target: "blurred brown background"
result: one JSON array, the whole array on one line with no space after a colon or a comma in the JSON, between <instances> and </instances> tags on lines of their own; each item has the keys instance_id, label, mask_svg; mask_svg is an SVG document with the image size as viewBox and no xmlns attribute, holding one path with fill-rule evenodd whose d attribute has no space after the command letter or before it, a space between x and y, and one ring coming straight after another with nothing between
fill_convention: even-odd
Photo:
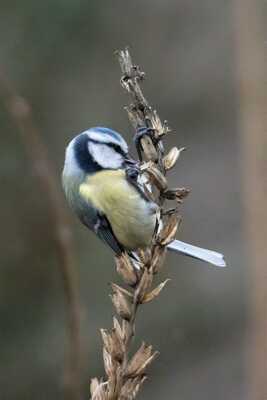
<instances>
[{"instance_id":1,"label":"blurred brown background","mask_svg":"<svg viewBox=\"0 0 267 400\"><path fill-rule=\"evenodd\" d=\"M249 291L250 269L246 228L247 220L243 198L244 165L240 124L239 62L236 2L213 0L194 1L188 0L113 2L76 0L10 1L0 0L0 63L18 90L32 104L34 117L55 167L59 186L65 146L74 135L92 126L107 126L119 131L131 142L132 131L123 107L129 101L119 84L120 70L113 51L129 44L134 59L147 74L144 91L149 100L175 131L167 140L166 145L187 146L170 178L172 185L187 186L193 190L183 206L183 222L179 238L224 253L229 267L220 270L190 259L170 254L162 278L171 277L171 281L158 300L144 308L138 318L137 344L143 338L162 353L150 370L150 377L139 397L143 399L198 399L235 400L247 398L247 325L250 297ZM62 399L64 356L66 341L66 311L63 288L55 246L47 216L48 210L46 199L38 184L15 125L1 102L0 111L1 144L0 151L1 206L0 321L0 400ZM85 398L89 398L89 379L93 376L104 376L99 328L111 326L112 307L108 295L108 282L117 279L110 252L71 215L75 244L76 262L79 276L82 311L83 360L82 379ZM264 17L264 0L255 2L260 8L259 16Z\"/></svg>"}]
</instances>

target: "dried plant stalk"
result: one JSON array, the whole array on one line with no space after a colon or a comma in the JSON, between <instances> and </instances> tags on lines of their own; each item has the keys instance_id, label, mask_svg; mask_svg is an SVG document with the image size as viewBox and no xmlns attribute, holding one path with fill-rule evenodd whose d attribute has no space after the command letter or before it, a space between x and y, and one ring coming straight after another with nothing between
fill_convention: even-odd
<instances>
[{"instance_id":1,"label":"dried plant stalk","mask_svg":"<svg viewBox=\"0 0 267 400\"><path fill-rule=\"evenodd\" d=\"M146 179L144 190L160 207L157 227L150 248L137 251L140 262L138 263L139 269L134 265L135 261L125 254L115 258L117 271L126 286L128 286L127 290L117 284L111 283L112 293L111 298L116 312L121 320L120 323L115 316L113 320L114 325L111 331L101 330L103 342L103 354L105 370L107 377L107 382L94 378L91 382L91 400L131 400L135 399L140 388L145 381L148 367L158 354L151 346L143 343L137 352L129 359L129 353L131 342L135 332L135 321L137 312L140 305L153 301L160 293L168 281L167 279L152 290L154 276L162 269L165 258L167 245L173 240L181 219L177 207L167 210L163 209L167 199L176 200L178 205L189 191L183 188L169 189L166 174L167 170L173 168L183 148L179 150L175 147L165 155L162 139L170 130L166 121L162 123L156 111L152 109L141 90L140 83L144 78L144 74L139 67L133 64L128 49L117 51L118 58L123 75L121 79L121 85L131 96L132 102L126 109L130 121L136 131L141 128L147 128L149 133L140 137L141 149L138 154L141 162L143 158L148 161L140 164L140 168Z\"/></svg>"}]
</instances>

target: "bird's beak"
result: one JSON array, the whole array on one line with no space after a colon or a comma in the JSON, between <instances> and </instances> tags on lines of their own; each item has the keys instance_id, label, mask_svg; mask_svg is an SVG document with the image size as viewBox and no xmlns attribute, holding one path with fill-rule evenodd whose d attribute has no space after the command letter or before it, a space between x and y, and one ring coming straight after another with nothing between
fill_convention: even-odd
<instances>
[{"instance_id":1,"label":"bird's beak","mask_svg":"<svg viewBox=\"0 0 267 400\"><path fill-rule=\"evenodd\" d=\"M125 166L128 167L139 167L139 162L130 157L130 155L127 155L125 158Z\"/></svg>"}]
</instances>

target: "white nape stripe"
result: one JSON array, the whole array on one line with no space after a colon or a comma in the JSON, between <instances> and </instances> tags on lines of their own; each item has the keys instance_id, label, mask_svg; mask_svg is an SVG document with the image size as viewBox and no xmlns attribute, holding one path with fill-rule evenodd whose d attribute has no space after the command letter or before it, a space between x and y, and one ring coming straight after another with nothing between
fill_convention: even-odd
<instances>
[{"instance_id":1,"label":"white nape stripe","mask_svg":"<svg viewBox=\"0 0 267 400\"><path fill-rule=\"evenodd\" d=\"M226 267L226 264L224 260L224 256L221 254L217 252L191 245L187 243L177 240L175 240L168 245L168 249L171 250L176 251L181 253L198 259L209 263L219 267Z\"/></svg>"},{"instance_id":2,"label":"white nape stripe","mask_svg":"<svg viewBox=\"0 0 267 400\"><path fill-rule=\"evenodd\" d=\"M112 143L117 145L120 146L125 153L128 153L128 146L124 139L121 136L119 141L114 137L110 135L106 135L98 131L93 129L90 129L82 133L84 133L87 134L90 139L101 143Z\"/></svg>"},{"instance_id":3,"label":"white nape stripe","mask_svg":"<svg viewBox=\"0 0 267 400\"><path fill-rule=\"evenodd\" d=\"M97 163L100 167L112 169L116 169L121 168L124 161L124 160L121 154L117 152L111 147L106 144L94 143L89 141L88 144L88 149L93 158Z\"/></svg>"},{"instance_id":4,"label":"white nape stripe","mask_svg":"<svg viewBox=\"0 0 267 400\"><path fill-rule=\"evenodd\" d=\"M76 137L69 142L69 143L66 149L65 156L65 160L63 173L67 175L78 175L82 172L80 166L79 166L75 155L74 148Z\"/></svg>"}]
</instances>

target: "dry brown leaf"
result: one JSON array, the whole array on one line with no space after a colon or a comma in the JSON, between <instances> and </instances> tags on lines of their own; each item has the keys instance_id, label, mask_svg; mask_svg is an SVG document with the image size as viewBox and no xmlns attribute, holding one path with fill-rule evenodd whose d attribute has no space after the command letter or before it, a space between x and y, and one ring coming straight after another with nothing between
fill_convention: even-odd
<instances>
[{"instance_id":1,"label":"dry brown leaf","mask_svg":"<svg viewBox=\"0 0 267 400\"><path fill-rule=\"evenodd\" d=\"M167 283L171 279L166 279L165 281L160 284L154 289L149 293L146 294L143 299L142 304L147 303L151 301L158 296Z\"/></svg>"},{"instance_id":2,"label":"dry brown leaf","mask_svg":"<svg viewBox=\"0 0 267 400\"><path fill-rule=\"evenodd\" d=\"M163 267L167 251L167 249L163 246L156 245L154 248L153 254L151 262L151 269L152 269L154 274L158 273L161 269Z\"/></svg>"},{"instance_id":3,"label":"dry brown leaf","mask_svg":"<svg viewBox=\"0 0 267 400\"><path fill-rule=\"evenodd\" d=\"M149 163L147 166L146 171L148 174L153 184L157 187L160 192L165 192L167 189L167 181L165 177L159 170L154 163Z\"/></svg>"},{"instance_id":4,"label":"dry brown leaf","mask_svg":"<svg viewBox=\"0 0 267 400\"><path fill-rule=\"evenodd\" d=\"M136 373L137 375L141 375L142 376L145 372L145 371L147 368L152 362L159 354L159 352L157 351L155 352L145 361L144 362L140 367Z\"/></svg>"},{"instance_id":5,"label":"dry brown leaf","mask_svg":"<svg viewBox=\"0 0 267 400\"><path fill-rule=\"evenodd\" d=\"M165 170L169 170L174 167L179 156L179 151L177 147L173 147L169 152L163 159L163 165L165 169Z\"/></svg>"},{"instance_id":6,"label":"dry brown leaf","mask_svg":"<svg viewBox=\"0 0 267 400\"><path fill-rule=\"evenodd\" d=\"M126 376L135 376L137 372L146 360L149 359L152 353L152 346L148 345L143 342L139 349L137 351L133 356L128 365L127 369Z\"/></svg>"},{"instance_id":7,"label":"dry brown leaf","mask_svg":"<svg viewBox=\"0 0 267 400\"><path fill-rule=\"evenodd\" d=\"M126 338L131 336L132 332L132 327L128 320L122 320L122 332L123 342L125 342Z\"/></svg>"},{"instance_id":8,"label":"dry brown leaf","mask_svg":"<svg viewBox=\"0 0 267 400\"><path fill-rule=\"evenodd\" d=\"M125 296L120 291L116 291L111 297L113 304L116 310L116 311L120 317L126 320L130 320L131 316L131 309L128 301Z\"/></svg>"},{"instance_id":9,"label":"dry brown leaf","mask_svg":"<svg viewBox=\"0 0 267 400\"><path fill-rule=\"evenodd\" d=\"M134 295L134 300L138 302L138 303L142 303L142 301L145 295L150 288L152 283L153 277L153 273L152 269L145 268L140 281Z\"/></svg>"},{"instance_id":10,"label":"dry brown leaf","mask_svg":"<svg viewBox=\"0 0 267 400\"><path fill-rule=\"evenodd\" d=\"M135 285L137 281L137 277L134 266L133 265L129 257L126 253L123 253L119 256L115 256L116 268L118 273L122 278L127 285L133 286Z\"/></svg>"},{"instance_id":11,"label":"dry brown leaf","mask_svg":"<svg viewBox=\"0 0 267 400\"><path fill-rule=\"evenodd\" d=\"M102 382L100 382L92 394L91 400L106 400L108 399L108 395L105 389L106 385L106 383ZM92 381L96 379L97 378L93 378L91 382L91 386L92 385ZM95 386L95 383L93 383L93 386Z\"/></svg>"},{"instance_id":12,"label":"dry brown leaf","mask_svg":"<svg viewBox=\"0 0 267 400\"><path fill-rule=\"evenodd\" d=\"M113 326L116 333L119 338L123 341L123 331L121 326L116 317L113 317Z\"/></svg>"},{"instance_id":13,"label":"dry brown leaf","mask_svg":"<svg viewBox=\"0 0 267 400\"><path fill-rule=\"evenodd\" d=\"M118 335L115 329L113 328L111 333L108 333L108 331L104 329L99 330L101 333L104 346L107 351L111 356L113 358L120 362L123 359L124 345L122 338Z\"/></svg>"},{"instance_id":14,"label":"dry brown leaf","mask_svg":"<svg viewBox=\"0 0 267 400\"><path fill-rule=\"evenodd\" d=\"M170 242L174 240L176 233L176 232L181 221L181 216L176 213L174 213L169 216L167 221L164 226L159 235L159 243L163 246L167 246Z\"/></svg>"},{"instance_id":15,"label":"dry brown leaf","mask_svg":"<svg viewBox=\"0 0 267 400\"><path fill-rule=\"evenodd\" d=\"M144 154L146 159L149 160L156 162L158 158L157 150L156 150L154 145L150 137L146 135L145 136L141 138L141 143Z\"/></svg>"},{"instance_id":16,"label":"dry brown leaf","mask_svg":"<svg viewBox=\"0 0 267 400\"><path fill-rule=\"evenodd\" d=\"M109 353L111 353L111 338L107 330L105 329L100 329L100 334L101 332L102 339L104 346L108 352Z\"/></svg>"},{"instance_id":17,"label":"dry brown leaf","mask_svg":"<svg viewBox=\"0 0 267 400\"><path fill-rule=\"evenodd\" d=\"M103 356L104 366L106 374L108 377L112 377L114 375L115 369L115 364L112 360L112 358L110 354L108 352L104 346L103 351Z\"/></svg>"},{"instance_id":18,"label":"dry brown leaf","mask_svg":"<svg viewBox=\"0 0 267 400\"><path fill-rule=\"evenodd\" d=\"M151 253L149 248L145 248L147 249L139 249L137 250L137 254L139 258L140 259L142 264L145 265L148 263L151 257Z\"/></svg>"},{"instance_id":19,"label":"dry brown leaf","mask_svg":"<svg viewBox=\"0 0 267 400\"><path fill-rule=\"evenodd\" d=\"M162 194L166 199L171 200L175 200L180 203L181 203L184 198L187 197L190 192L190 189L185 188L181 187L183 188L179 188L169 189L167 190L163 193Z\"/></svg>"},{"instance_id":20,"label":"dry brown leaf","mask_svg":"<svg viewBox=\"0 0 267 400\"><path fill-rule=\"evenodd\" d=\"M90 390L91 396L93 396L95 391L96 391L100 384L99 380L97 379L99 378L94 377L96 378L92 378L90 384Z\"/></svg>"},{"instance_id":21,"label":"dry brown leaf","mask_svg":"<svg viewBox=\"0 0 267 400\"><path fill-rule=\"evenodd\" d=\"M133 294L127 290L118 285L114 283L111 283L111 286L114 293L119 292L124 295L128 297L130 299L134 298L133 297Z\"/></svg>"},{"instance_id":22,"label":"dry brown leaf","mask_svg":"<svg viewBox=\"0 0 267 400\"><path fill-rule=\"evenodd\" d=\"M127 379L127 380L123 386L121 392L120 396L120 400L134 400L136 397L138 393L141 386L147 378L146 376L141 376L143 377L137 377L133 379Z\"/></svg>"},{"instance_id":23,"label":"dry brown leaf","mask_svg":"<svg viewBox=\"0 0 267 400\"><path fill-rule=\"evenodd\" d=\"M125 349L125 347L122 339L119 335L118 337L116 330L113 328L111 333L112 345L111 353L114 359L115 359L119 362L122 362Z\"/></svg>"},{"instance_id":24,"label":"dry brown leaf","mask_svg":"<svg viewBox=\"0 0 267 400\"><path fill-rule=\"evenodd\" d=\"M152 353L152 347L151 345L147 345L143 342L141 346L138 350L134 355L130 361L127 368L126 375L127 377L131 377L142 376L145 372L145 370L159 353L157 352Z\"/></svg>"}]
</instances>

